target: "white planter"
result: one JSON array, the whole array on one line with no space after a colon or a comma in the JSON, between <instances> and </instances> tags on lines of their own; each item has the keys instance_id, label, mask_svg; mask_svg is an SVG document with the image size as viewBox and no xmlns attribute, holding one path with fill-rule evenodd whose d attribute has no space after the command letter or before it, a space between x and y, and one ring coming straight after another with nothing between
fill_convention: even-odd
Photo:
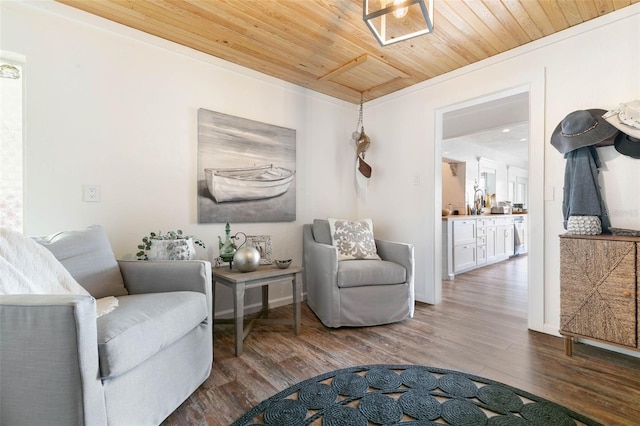
<instances>
[{"instance_id":1,"label":"white planter","mask_svg":"<svg viewBox=\"0 0 640 426\"><path fill-rule=\"evenodd\" d=\"M150 249L146 253L149 260L192 260L195 255L195 248L192 237L187 239L163 240L151 239Z\"/></svg>"}]
</instances>

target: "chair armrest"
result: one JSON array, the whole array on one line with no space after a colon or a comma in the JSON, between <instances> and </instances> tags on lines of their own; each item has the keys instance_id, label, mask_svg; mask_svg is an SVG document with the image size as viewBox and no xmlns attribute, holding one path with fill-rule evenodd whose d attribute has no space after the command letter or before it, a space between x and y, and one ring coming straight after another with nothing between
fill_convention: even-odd
<instances>
[{"instance_id":1,"label":"chair armrest","mask_svg":"<svg viewBox=\"0 0 640 426\"><path fill-rule=\"evenodd\" d=\"M313 237L310 225L304 225L303 234L303 265L305 269L307 288L310 282L317 281L337 283L338 256L337 249L333 246L316 242Z\"/></svg>"},{"instance_id":2,"label":"chair armrest","mask_svg":"<svg viewBox=\"0 0 640 426\"><path fill-rule=\"evenodd\" d=\"M193 291L207 293L211 293L211 262L201 260L181 261L128 261L120 260L118 262L125 286L130 294L137 294L182 291Z\"/></svg>"},{"instance_id":3,"label":"chair armrest","mask_svg":"<svg viewBox=\"0 0 640 426\"><path fill-rule=\"evenodd\" d=\"M183 291L193 291L205 294L209 313L209 318L213 318L212 281L211 263L203 260L175 261L137 261L119 260L118 262L125 286L130 294L138 294Z\"/></svg>"},{"instance_id":4,"label":"chair armrest","mask_svg":"<svg viewBox=\"0 0 640 426\"><path fill-rule=\"evenodd\" d=\"M311 308L325 324L332 327L339 323L340 305L339 289L337 285L338 257L337 249L331 245L319 243L314 240L311 225L303 225L303 265L305 269L305 283L307 294L307 303Z\"/></svg>"},{"instance_id":5,"label":"chair armrest","mask_svg":"<svg viewBox=\"0 0 640 426\"><path fill-rule=\"evenodd\" d=\"M410 286L411 304L411 318L413 315L413 309L415 297L414 288L415 265L414 254L414 245L412 244L388 241L387 240L375 239L378 254L383 260L390 261L400 264L406 269L407 277L407 282Z\"/></svg>"},{"instance_id":6,"label":"chair armrest","mask_svg":"<svg viewBox=\"0 0 640 426\"><path fill-rule=\"evenodd\" d=\"M2 398L2 409L0 413L0 424L25 425L43 424L54 425L107 425L106 411L99 371L95 299L89 296L69 295L1 295L0 300L0 394Z\"/></svg>"},{"instance_id":7,"label":"chair armrest","mask_svg":"<svg viewBox=\"0 0 640 426\"><path fill-rule=\"evenodd\" d=\"M378 254L383 260L390 261L400 264L407 270L407 282L413 281L414 271L415 273L414 256L414 247L412 244L402 243L377 239L375 240Z\"/></svg>"}]
</instances>

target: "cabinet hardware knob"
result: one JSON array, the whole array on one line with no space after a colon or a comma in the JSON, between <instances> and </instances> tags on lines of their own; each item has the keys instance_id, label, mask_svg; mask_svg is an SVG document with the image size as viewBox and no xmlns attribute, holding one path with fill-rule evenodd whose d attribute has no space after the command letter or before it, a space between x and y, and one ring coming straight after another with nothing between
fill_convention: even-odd
<instances>
[{"instance_id":1,"label":"cabinet hardware knob","mask_svg":"<svg viewBox=\"0 0 640 426\"><path fill-rule=\"evenodd\" d=\"M628 291L624 291L623 294L624 297L628 297L631 296L631 292L627 290Z\"/></svg>"}]
</instances>

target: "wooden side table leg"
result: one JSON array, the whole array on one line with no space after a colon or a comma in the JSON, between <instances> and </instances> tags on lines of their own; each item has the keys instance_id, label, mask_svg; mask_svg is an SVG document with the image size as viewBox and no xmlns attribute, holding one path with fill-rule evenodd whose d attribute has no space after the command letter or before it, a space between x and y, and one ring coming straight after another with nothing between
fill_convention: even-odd
<instances>
[{"instance_id":1,"label":"wooden side table leg","mask_svg":"<svg viewBox=\"0 0 640 426\"><path fill-rule=\"evenodd\" d=\"M269 304L269 285L263 285L262 288L262 309L261 314L260 314L262 318L267 318L268 316Z\"/></svg>"},{"instance_id":2,"label":"wooden side table leg","mask_svg":"<svg viewBox=\"0 0 640 426\"><path fill-rule=\"evenodd\" d=\"M293 308L294 328L294 332L296 336L300 333L301 323L301 309L302 281L300 273L296 273L293 278L292 283Z\"/></svg>"},{"instance_id":3,"label":"wooden side table leg","mask_svg":"<svg viewBox=\"0 0 640 426\"><path fill-rule=\"evenodd\" d=\"M568 356L572 356L572 348L573 338L568 336L566 336L564 337L565 347L565 354Z\"/></svg>"},{"instance_id":4,"label":"wooden side table leg","mask_svg":"<svg viewBox=\"0 0 640 426\"><path fill-rule=\"evenodd\" d=\"M234 286L235 290L233 294L234 302L234 323L235 345L235 355L239 356L243 353L244 324L243 320L244 316L244 305L245 283L238 283Z\"/></svg>"},{"instance_id":5,"label":"wooden side table leg","mask_svg":"<svg viewBox=\"0 0 640 426\"><path fill-rule=\"evenodd\" d=\"M214 278L212 281L212 301L211 314L210 312L211 318L210 316L212 323L212 334L215 334L213 325L215 324L215 296L216 282Z\"/></svg>"}]
</instances>

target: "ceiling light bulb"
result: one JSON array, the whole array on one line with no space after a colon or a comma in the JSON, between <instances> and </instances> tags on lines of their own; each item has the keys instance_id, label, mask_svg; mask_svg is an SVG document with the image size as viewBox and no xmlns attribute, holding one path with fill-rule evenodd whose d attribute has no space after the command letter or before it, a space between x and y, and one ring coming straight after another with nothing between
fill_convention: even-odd
<instances>
[{"instance_id":1,"label":"ceiling light bulb","mask_svg":"<svg viewBox=\"0 0 640 426\"><path fill-rule=\"evenodd\" d=\"M511 131L510 130L509 128L506 128L502 130L503 133L507 133Z\"/></svg>"},{"instance_id":2,"label":"ceiling light bulb","mask_svg":"<svg viewBox=\"0 0 640 426\"><path fill-rule=\"evenodd\" d=\"M402 8L396 9L393 13L394 16L399 19L403 18L407 15L408 11L408 7L404 7ZM396 5L400 4L404 2L404 0L394 0L394 5Z\"/></svg>"}]
</instances>

